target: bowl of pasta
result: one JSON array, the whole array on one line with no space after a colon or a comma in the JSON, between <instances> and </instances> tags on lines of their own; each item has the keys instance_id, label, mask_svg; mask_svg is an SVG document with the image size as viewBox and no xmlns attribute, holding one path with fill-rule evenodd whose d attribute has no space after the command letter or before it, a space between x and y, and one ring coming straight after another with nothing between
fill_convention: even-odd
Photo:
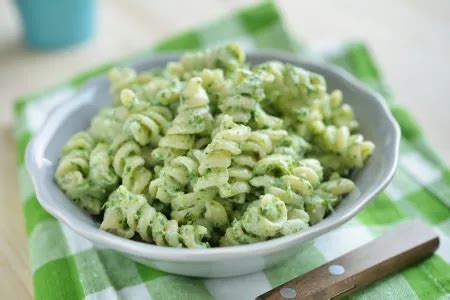
<instances>
[{"instance_id":1,"label":"bowl of pasta","mask_svg":"<svg viewBox=\"0 0 450 300\"><path fill-rule=\"evenodd\" d=\"M113 68L107 75L94 78L57 106L29 144L26 154L26 163L40 204L51 214L79 234L97 245L118 251L141 263L175 274L205 277L225 277L255 272L272 266L296 254L305 243L337 227L352 218L390 182L397 165L400 133L399 128L380 95L368 89L344 71L324 64L303 61L286 53L262 50L246 53L235 43L191 53L154 55L133 65Z\"/></svg>"}]
</instances>

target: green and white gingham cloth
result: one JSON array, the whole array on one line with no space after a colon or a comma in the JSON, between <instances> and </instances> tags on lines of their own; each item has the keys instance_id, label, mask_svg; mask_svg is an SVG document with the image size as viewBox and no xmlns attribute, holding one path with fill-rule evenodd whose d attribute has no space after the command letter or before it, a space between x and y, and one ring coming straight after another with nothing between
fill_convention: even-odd
<instances>
[{"instance_id":1,"label":"green and white gingham cloth","mask_svg":"<svg viewBox=\"0 0 450 300\"><path fill-rule=\"evenodd\" d=\"M440 234L441 244L435 255L421 263L378 282L351 297L353 299L450 299L450 172L427 143L418 125L405 110L392 101L392 97L382 80L379 70L364 44L355 42L336 45L332 48L308 50L303 46L295 43L284 30L281 17L272 3L266 2L258 6L246 9L208 25L176 36L136 56L95 69L45 91L20 99L15 106L20 191L28 234L35 295L37 299L250 299L268 290L368 242L385 231L408 218L417 217L424 219ZM141 265L112 250L97 248L49 215L38 203L24 165L24 151L31 137L45 119L48 112L65 98L73 94L86 80L109 69L113 64L129 62L162 51L199 49L222 43L235 40L245 48L277 48L310 57L319 58L342 67L385 96L392 111L402 129L401 151L399 168L391 184L355 218L345 225L316 239L286 263L258 273L225 279L201 279L176 276Z\"/></svg>"}]
</instances>

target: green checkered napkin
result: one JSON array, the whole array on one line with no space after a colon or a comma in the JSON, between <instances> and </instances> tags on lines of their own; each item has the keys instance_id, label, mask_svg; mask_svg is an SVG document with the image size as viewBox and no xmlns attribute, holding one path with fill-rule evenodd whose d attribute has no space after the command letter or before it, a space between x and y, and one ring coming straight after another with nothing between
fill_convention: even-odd
<instances>
[{"instance_id":1,"label":"green checkered napkin","mask_svg":"<svg viewBox=\"0 0 450 300\"><path fill-rule=\"evenodd\" d=\"M109 69L113 64L106 65L83 74L43 92L20 99L15 106L20 191L26 220L26 228L29 240L35 295L37 299L215 299L249 299L345 253L352 249L369 241L400 222L412 217L420 217L432 225L441 236L441 244L436 254L425 261L372 285L351 298L360 299L450 299L450 172L429 146L416 123L405 110L392 101L392 97L383 82L379 71L367 49L363 44L354 42L314 51L314 57L341 66L385 96L392 111L402 129L401 156L399 170L390 186L353 220L338 229L318 238L288 262L265 271L249 275L225 279L197 279L173 275L141 265L112 250L93 247L92 243L76 234L44 211L38 203L24 165L24 153L27 143L46 117L47 112L65 98L73 94L86 80ZM310 57L313 51L306 51L305 47L294 43L284 29L281 18L273 4L264 3L202 27L176 36L138 55L119 62L126 63L161 51L198 49L230 41L236 41L246 48L278 48Z\"/></svg>"}]
</instances>

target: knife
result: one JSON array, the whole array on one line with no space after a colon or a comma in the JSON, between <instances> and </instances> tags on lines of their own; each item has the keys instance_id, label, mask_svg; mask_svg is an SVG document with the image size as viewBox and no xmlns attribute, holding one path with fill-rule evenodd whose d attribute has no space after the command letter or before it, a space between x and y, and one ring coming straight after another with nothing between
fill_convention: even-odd
<instances>
[{"instance_id":1,"label":"knife","mask_svg":"<svg viewBox=\"0 0 450 300\"><path fill-rule=\"evenodd\" d=\"M351 294L377 280L399 271L432 255L439 245L439 237L428 224L418 219L403 223L380 237L338 258L275 288L257 297L256 299L273 300L298 299L337 299Z\"/></svg>"}]
</instances>

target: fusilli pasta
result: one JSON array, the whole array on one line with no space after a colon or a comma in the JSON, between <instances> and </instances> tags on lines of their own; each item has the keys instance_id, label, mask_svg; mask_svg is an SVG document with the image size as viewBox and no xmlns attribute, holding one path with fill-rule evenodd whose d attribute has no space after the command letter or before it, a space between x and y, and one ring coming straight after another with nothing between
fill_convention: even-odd
<instances>
[{"instance_id":1,"label":"fusilli pasta","mask_svg":"<svg viewBox=\"0 0 450 300\"><path fill-rule=\"evenodd\" d=\"M69 197L91 214L99 216L102 229L125 238L132 238L162 246L197 248L240 245L268 240L304 230L325 218L356 185L348 178L353 169L362 167L376 147L361 134L352 107L345 103L342 93L338 89L328 93L325 80L322 76L293 65L275 61L253 65L246 63L244 51L235 43L188 54L162 68L139 73L129 68L115 68L110 71L112 106L101 110L93 119L89 128L74 135L63 148L61 158L55 173L55 181Z\"/></svg>"}]
</instances>

